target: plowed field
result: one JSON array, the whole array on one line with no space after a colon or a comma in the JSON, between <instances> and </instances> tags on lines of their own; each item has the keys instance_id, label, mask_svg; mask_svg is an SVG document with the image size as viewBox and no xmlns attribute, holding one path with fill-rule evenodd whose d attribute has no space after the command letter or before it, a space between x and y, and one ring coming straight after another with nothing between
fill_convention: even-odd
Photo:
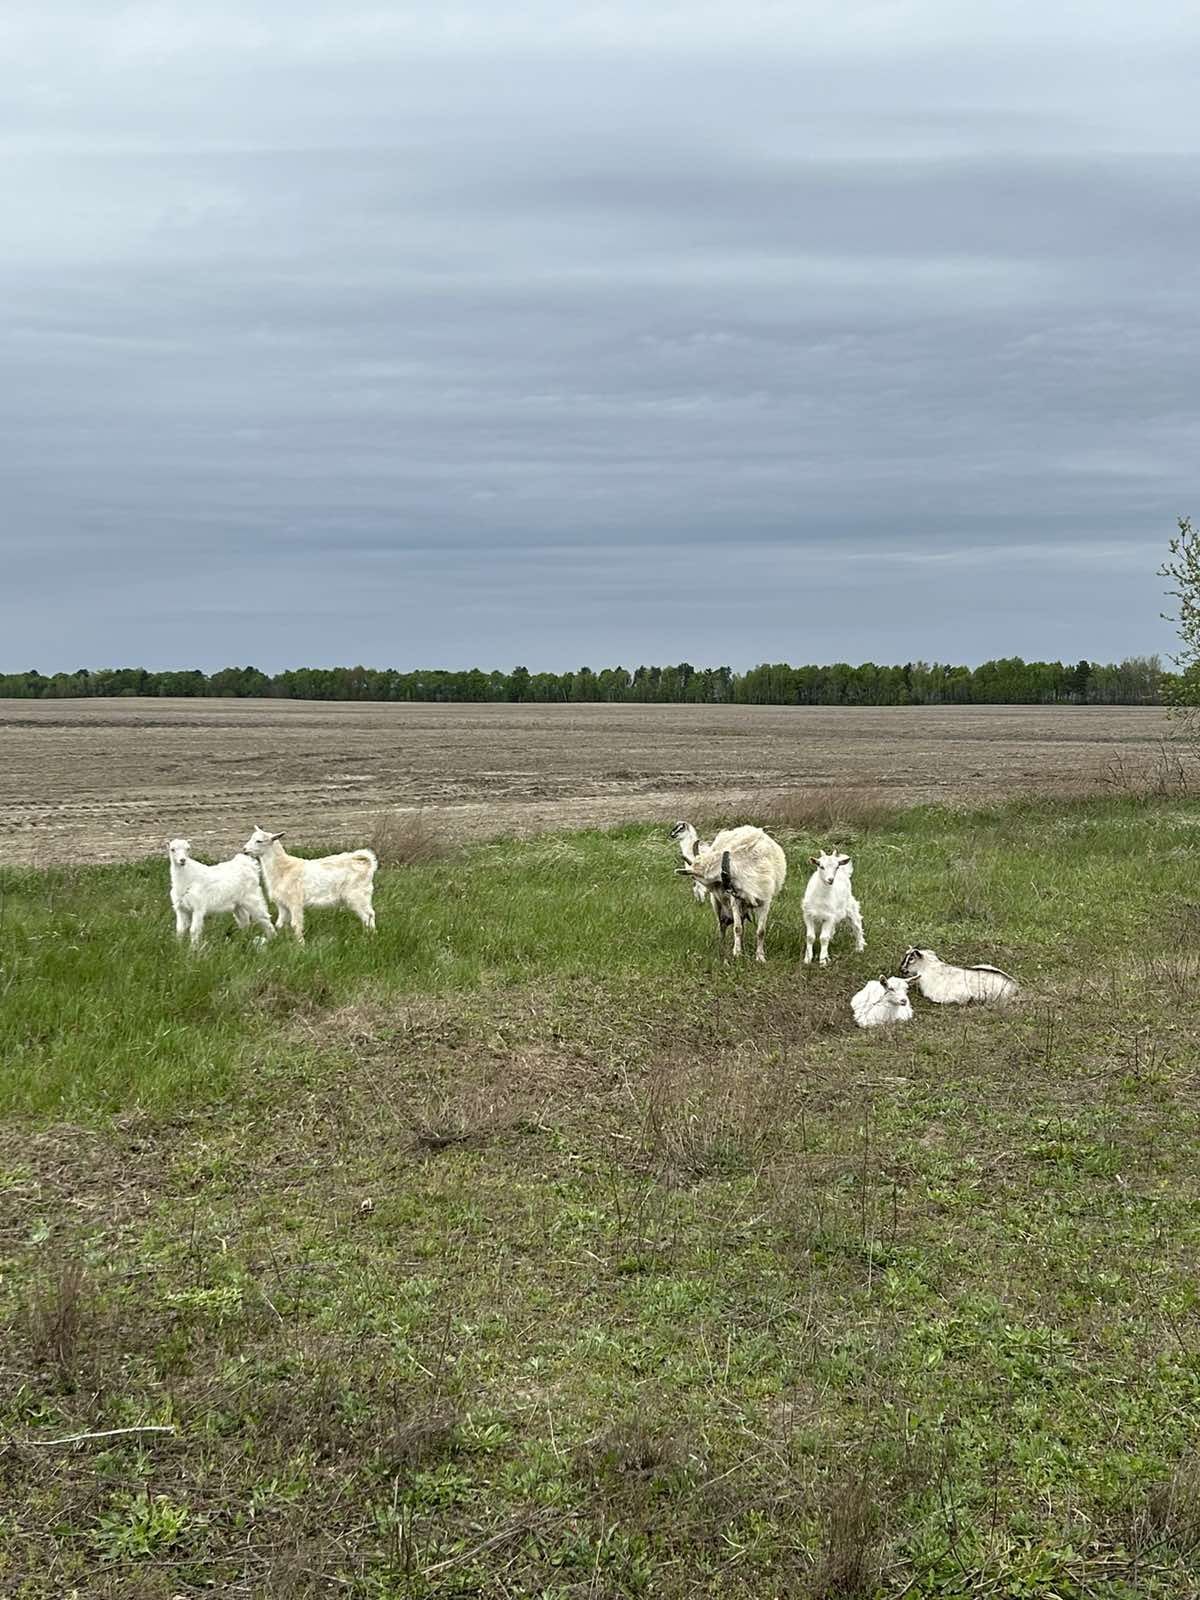
<instances>
[{"instance_id":1,"label":"plowed field","mask_svg":"<svg viewBox=\"0 0 1200 1600\"><path fill-rule=\"evenodd\" d=\"M285 830L296 845L354 839L384 810L420 808L451 835L466 838L700 814L793 788L880 788L900 801L993 799L1029 788L1066 788L1153 763L1167 724L1162 712L1137 708L841 708L363 704L268 701L131 699L110 701L0 701L0 864L125 860L157 852L173 834L186 833L201 854L218 854L241 843L255 822Z\"/></svg>"}]
</instances>

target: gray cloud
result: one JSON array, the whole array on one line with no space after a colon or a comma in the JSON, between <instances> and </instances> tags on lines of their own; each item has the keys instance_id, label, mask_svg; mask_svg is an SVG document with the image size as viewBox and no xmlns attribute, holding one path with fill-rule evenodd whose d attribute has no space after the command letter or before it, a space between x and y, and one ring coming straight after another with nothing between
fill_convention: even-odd
<instances>
[{"instance_id":1,"label":"gray cloud","mask_svg":"<svg viewBox=\"0 0 1200 1600\"><path fill-rule=\"evenodd\" d=\"M3 484L3 666L359 660L400 665L776 659L1119 655L1168 643L1154 571L1175 515L1193 503L1200 430L1195 262L1200 251L1200 123L1192 110L1200 33L1184 6L1091 6L1085 23L1055 5L968 9L933 3L785 7L774 3L439 8L436 17L353 5L98 8L57 0L0 27L0 154L7 201L0 223Z\"/></svg>"}]
</instances>

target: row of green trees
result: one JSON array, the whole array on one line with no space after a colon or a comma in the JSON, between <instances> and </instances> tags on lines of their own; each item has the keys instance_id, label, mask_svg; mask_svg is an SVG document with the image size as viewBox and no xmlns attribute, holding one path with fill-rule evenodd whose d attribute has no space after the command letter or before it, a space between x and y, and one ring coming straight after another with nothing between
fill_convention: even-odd
<instances>
[{"instance_id":1,"label":"row of green trees","mask_svg":"<svg viewBox=\"0 0 1200 1600\"><path fill-rule=\"evenodd\" d=\"M739 674L726 667L698 669L686 662L675 665L532 673L521 665L509 671L402 671L361 667L300 668L269 675L254 667L228 667L208 675L196 670L154 672L141 668L84 670L47 676L35 671L0 675L0 698L118 697L265 697L313 700L475 702L575 702L822 705L847 706L975 704L1157 704L1170 695L1171 676L1162 672L1157 656L1127 658L1118 664L1029 662L1017 657L988 661L975 668L919 661L899 666L837 663L828 666L764 664Z\"/></svg>"}]
</instances>

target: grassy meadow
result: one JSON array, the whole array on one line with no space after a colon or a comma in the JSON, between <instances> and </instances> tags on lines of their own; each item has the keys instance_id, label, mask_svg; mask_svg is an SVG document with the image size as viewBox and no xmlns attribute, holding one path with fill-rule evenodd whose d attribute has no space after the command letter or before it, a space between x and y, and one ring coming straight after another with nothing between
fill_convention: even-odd
<instances>
[{"instance_id":1,"label":"grassy meadow","mask_svg":"<svg viewBox=\"0 0 1200 1600\"><path fill-rule=\"evenodd\" d=\"M768 964L718 962L711 913L695 905L663 828L632 827L446 850L422 828L382 830L374 939L348 913L312 912L306 949L282 938L264 947L213 918L198 955L174 942L165 859L121 867L0 871L0 1595L170 1600L174 1596L646 1597L1132 1599L1200 1594L1200 814L1185 800L1115 796L972 813L797 801L769 819L793 870L768 929ZM847 1001L866 978L893 971L910 942L1015 972L1025 997L1007 1011L917 1007L907 1028L857 1031ZM805 857L833 842L851 848L869 947L860 957L843 929L828 970L802 968Z\"/></svg>"}]
</instances>

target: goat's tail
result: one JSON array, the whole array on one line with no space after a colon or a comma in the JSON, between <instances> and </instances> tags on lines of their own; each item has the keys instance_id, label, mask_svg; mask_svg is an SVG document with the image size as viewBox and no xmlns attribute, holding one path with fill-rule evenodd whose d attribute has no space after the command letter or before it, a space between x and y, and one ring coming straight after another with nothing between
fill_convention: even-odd
<instances>
[{"instance_id":1,"label":"goat's tail","mask_svg":"<svg viewBox=\"0 0 1200 1600\"><path fill-rule=\"evenodd\" d=\"M351 852L353 858L357 860L361 860L368 864L373 875L378 869L378 859L375 853L367 847Z\"/></svg>"}]
</instances>

